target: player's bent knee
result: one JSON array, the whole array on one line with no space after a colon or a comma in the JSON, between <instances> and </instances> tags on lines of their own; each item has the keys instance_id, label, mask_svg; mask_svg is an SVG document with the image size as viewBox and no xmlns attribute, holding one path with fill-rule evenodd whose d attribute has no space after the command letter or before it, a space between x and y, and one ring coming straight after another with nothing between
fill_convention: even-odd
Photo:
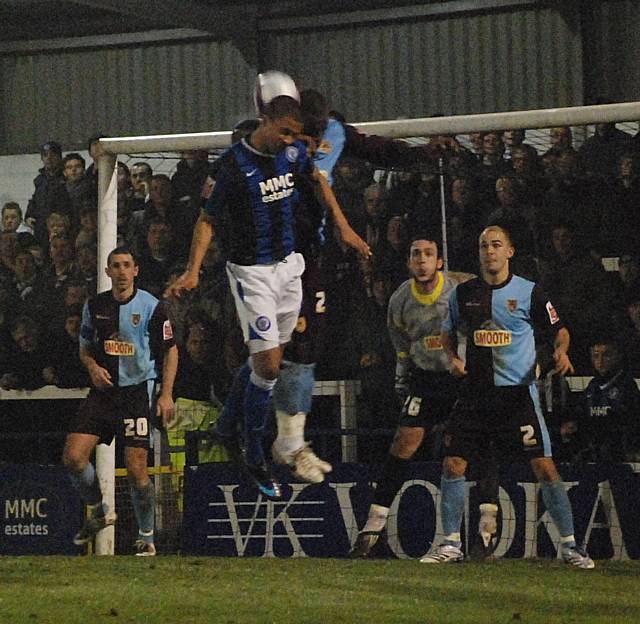
<instances>
[{"instance_id":1,"label":"player's bent knee","mask_svg":"<svg viewBox=\"0 0 640 624\"><path fill-rule=\"evenodd\" d=\"M396 432L390 451L392 455L401 459L410 459L415 453L421 444L424 437L424 429L417 427L400 427Z\"/></svg>"},{"instance_id":2,"label":"player's bent knee","mask_svg":"<svg viewBox=\"0 0 640 624\"><path fill-rule=\"evenodd\" d=\"M147 458L148 454L145 448L128 447L125 451L125 462L127 470L127 476L130 483L133 483L139 487L143 487L149 481L147 463Z\"/></svg>"},{"instance_id":3,"label":"player's bent knee","mask_svg":"<svg viewBox=\"0 0 640 624\"><path fill-rule=\"evenodd\" d=\"M531 459L531 466L535 476L538 481L552 481L559 480L560 476L557 470L555 463L551 457L542 457L542 458Z\"/></svg>"},{"instance_id":4,"label":"player's bent knee","mask_svg":"<svg viewBox=\"0 0 640 624\"><path fill-rule=\"evenodd\" d=\"M78 473L82 472L88 463L88 459L81 454L76 452L72 449L65 449L62 460L64 467L69 471L73 473Z\"/></svg>"}]
</instances>

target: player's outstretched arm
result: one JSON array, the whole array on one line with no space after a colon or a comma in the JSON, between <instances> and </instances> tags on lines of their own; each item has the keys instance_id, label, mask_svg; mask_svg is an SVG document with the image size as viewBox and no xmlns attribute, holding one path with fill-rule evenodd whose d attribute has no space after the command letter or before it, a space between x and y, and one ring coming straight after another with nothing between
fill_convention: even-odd
<instances>
[{"instance_id":1,"label":"player's outstretched arm","mask_svg":"<svg viewBox=\"0 0 640 624\"><path fill-rule=\"evenodd\" d=\"M180 297L184 292L189 291L197 287L199 280L199 273L205 255L213 237L213 226L210 217L202 210L194 228L188 263L185 272L170 284L165 291L164 296L166 298Z\"/></svg>"},{"instance_id":2,"label":"player's outstretched arm","mask_svg":"<svg viewBox=\"0 0 640 624\"><path fill-rule=\"evenodd\" d=\"M562 327L557 332L554 343L554 351L553 356L555 364L555 372L564 375L570 374L574 372L574 368L568 356L568 351L570 343L570 334L566 328Z\"/></svg>"},{"instance_id":3,"label":"player's outstretched arm","mask_svg":"<svg viewBox=\"0 0 640 624\"><path fill-rule=\"evenodd\" d=\"M364 259L368 259L373 255L368 244L352 229L342 211L333 192L326 179L317 168L314 171L313 178L316 183L316 195L318 200L329 212L337 229L340 238L343 243L355 249Z\"/></svg>"},{"instance_id":4,"label":"player's outstretched arm","mask_svg":"<svg viewBox=\"0 0 640 624\"><path fill-rule=\"evenodd\" d=\"M175 411L175 405L173 399L173 387L177 372L178 362L178 348L174 345L164 354L162 383L161 392L157 402L156 415L162 418L162 422L165 426L174 419Z\"/></svg>"}]
</instances>

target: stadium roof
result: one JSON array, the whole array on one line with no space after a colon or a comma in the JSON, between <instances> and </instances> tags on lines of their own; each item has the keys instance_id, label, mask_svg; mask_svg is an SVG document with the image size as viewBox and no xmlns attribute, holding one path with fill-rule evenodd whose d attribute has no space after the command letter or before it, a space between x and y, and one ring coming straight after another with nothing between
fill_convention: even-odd
<instances>
[{"instance_id":1,"label":"stadium roof","mask_svg":"<svg viewBox=\"0 0 640 624\"><path fill-rule=\"evenodd\" d=\"M201 37L231 38L254 37L266 21L280 27L292 18L308 26L322 25L321 15L338 14L337 23L353 23L354 19L373 21L391 16L410 19L418 14L433 14L463 11L482 11L526 4L535 4L536 0L451 0L447 1L423 0L286 0L0 0L0 54L49 48L46 43L57 39L59 49L61 40L83 38L97 46L114 42L113 37L121 36L121 43L125 44L131 41L122 35L137 33L151 33L139 41L153 41L154 33L159 39ZM348 13L352 16L343 21L339 16ZM549 3L557 0L538 0Z\"/></svg>"}]
</instances>

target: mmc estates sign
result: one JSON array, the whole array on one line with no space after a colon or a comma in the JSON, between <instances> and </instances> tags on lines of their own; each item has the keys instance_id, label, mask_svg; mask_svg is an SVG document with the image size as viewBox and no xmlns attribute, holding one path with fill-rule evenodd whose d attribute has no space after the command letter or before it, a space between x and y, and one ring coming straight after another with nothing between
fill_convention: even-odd
<instances>
[{"instance_id":1,"label":"mmc estates sign","mask_svg":"<svg viewBox=\"0 0 640 624\"><path fill-rule=\"evenodd\" d=\"M289 557L345 557L366 519L376 475L364 466L345 464L336 466L330 480L318 485L292 483L283 486L285 497L280 503L267 502L257 496L257 490L227 464L210 464L186 468L183 537L183 552L187 554L226 556ZM636 465L586 466L576 470L565 466L562 472L574 510L576 538L587 542L591 556L598 558L640 559L640 471ZM499 537L496 555L502 557L557 557L559 536L544 507L537 483L527 466L511 466L501 474ZM419 558L438 542L442 533L439 516L440 494L440 465L417 462L393 504L387 529L387 538L378 554L401 558ZM465 523L467 535L477 527L478 515L474 484L470 481Z\"/></svg>"}]
</instances>

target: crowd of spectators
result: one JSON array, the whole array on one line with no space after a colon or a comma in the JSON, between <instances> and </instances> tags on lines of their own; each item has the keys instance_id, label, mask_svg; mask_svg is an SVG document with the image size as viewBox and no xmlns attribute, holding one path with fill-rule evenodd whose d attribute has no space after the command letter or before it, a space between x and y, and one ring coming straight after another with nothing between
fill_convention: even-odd
<instances>
[{"instance_id":1,"label":"crowd of spectators","mask_svg":"<svg viewBox=\"0 0 640 624\"><path fill-rule=\"evenodd\" d=\"M477 237L485 225L498 222L510 230L517 250L512 266L515 273L542 283L572 334L571 358L579 375L593 375L589 348L604 335L616 337L622 368L640 378L640 139L616 128L614 124L598 124L594 135L574 150L571 127L551 128L545 150L528 145L525 131L474 133L445 156L441 172L435 162L426 162L414 170L380 171L363 162L342 157L334 172L334 190L346 216L374 251L372 260L364 262L329 236L322 255L321 272L328 302L326 347L319 357L319 379L357 378L362 382L360 424L376 428L395 426L393 387L394 354L386 329L386 306L391 293L408 277L406 265L407 245L413 230L441 232L442 206L440 179L445 181L448 270L477 273ZM61 146L51 140L41 147L42 167L34 179L34 193L24 211L15 201L3 205L0 238L0 387L4 389L34 389L50 383L65 388L86 386L89 380L78 359L77 346L83 301L97 289L97 164L100 136L89 139L90 167L78 153L63 154ZM136 253L140 267L136 285L160 297L169 280L184 269L194 223L199 213L203 186L213 169L207 151L183 152L173 175L155 174L149 162L118 163L117 244L128 244ZM182 357L179 388L187 398L224 398L232 370L245 358L223 262L214 241L204 262L200 286L182 300L168 303ZM187 346L197 340L208 344L209 356L195 359ZM618 258L618 271L603 269L602 257Z\"/></svg>"}]
</instances>

